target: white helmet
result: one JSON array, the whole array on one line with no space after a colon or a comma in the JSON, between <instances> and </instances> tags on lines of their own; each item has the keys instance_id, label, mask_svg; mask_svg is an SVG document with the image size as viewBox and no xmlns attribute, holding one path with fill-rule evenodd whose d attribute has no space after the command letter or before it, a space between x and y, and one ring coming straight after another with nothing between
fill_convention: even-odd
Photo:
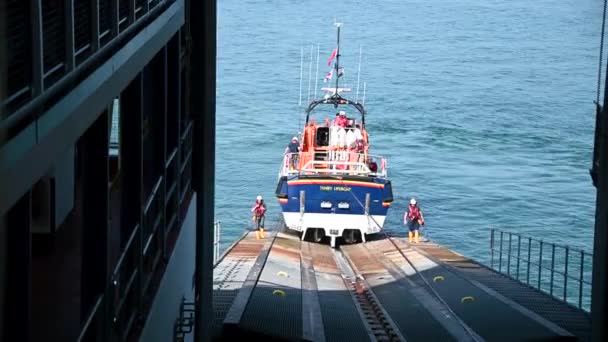
<instances>
[{"instance_id":1,"label":"white helmet","mask_svg":"<svg viewBox=\"0 0 608 342\"><path fill-rule=\"evenodd\" d=\"M415 199L413 197L410 201L411 206L412 205L415 205L417 203Z\"/></svg>"},{"instance_id":2,"label":"white helmet","mask_svg":"<svg viewBox=\"0 0 608 342\"><path fill-rule=\"evenodd\" d=\"M345 116L346 114L346 112L344 111L339 111L339 115L341 116Z\"/></svg>"},{"instance_id":3,"label":"white helmet","mask_svg":"<svg viewBox=\"0 0 608 342\"><path fill-rule=\"evenodd\" d=\"M257 201L261 201L263 199L261 195L258 195L256 199Z\"/></svg>"},{"instance_id":4,"label":"white helmet","mask_svg":"<svg viewBox=\"0 0 608 342\"><path fill-rule=\"evenodd\" d=\"M295 135L292 139L292 141L298 141L297 135L296 137Z\"/></svg>"}]
</instances>

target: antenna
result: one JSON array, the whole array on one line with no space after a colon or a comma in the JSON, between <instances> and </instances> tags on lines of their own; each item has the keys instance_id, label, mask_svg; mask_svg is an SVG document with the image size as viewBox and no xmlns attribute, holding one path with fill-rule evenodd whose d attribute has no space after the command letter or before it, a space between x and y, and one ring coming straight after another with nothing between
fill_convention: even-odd
<instances>
[{"instance_id":1,"label":"antenna","mask_svg":"<svg viewBox=\"0 0 608 342\"><path fill-rule=\"evenodd\" d=\"M311 43L310 52L309 73L308 85L307 102L308 103L310 103L310 97L312 70L313 51L313 46Z\"/></svg>"},{"instance_id":2,"label":"antenna","mask_svg":"<svg viewBox=\"0 0 608 342\"><path fill-rule=\"evenodd\" d=\"M360 44L360 51L359 62L357 78L357 83L356 98L355 96L356 102L358 102L359 97L359 89L360 79L361 67L362 51L362 47Z\"/></svg>"},{"instance_id":3,"label":"antenna","mask_svg":"<svg viewBox=\"0 0 608 342\"><path fill-rule=\"evenodd\" d=\"M300 76L299 93L299 97L298 106L301 106L302 98L302 87L303 69L303 47L301 47L301 55L300 72Z\"/></svg>"},{"instance_id":4,"label":"antenna","mask_svg":"<svg viewBox=\"0 0 608 342\"><path fill-rule=\"evenodd\" d=\"M366 89L366 82L364 82L363 91L362 105L366 104L365 103Z\"/></svg>"},{"instance_id":5,"label":"antenna","mask_svg":"<svg viewBox=\"0 0 608 342\"><path fill-rule=\"evenodd\" d=\"M321 44L317 43L317 55L316 68L315 75L314 98L318 97L317 96L318 88L318 81L319 77L318 73L319 67L320 49L320 45Z\"/></svg>"}]
</instances>

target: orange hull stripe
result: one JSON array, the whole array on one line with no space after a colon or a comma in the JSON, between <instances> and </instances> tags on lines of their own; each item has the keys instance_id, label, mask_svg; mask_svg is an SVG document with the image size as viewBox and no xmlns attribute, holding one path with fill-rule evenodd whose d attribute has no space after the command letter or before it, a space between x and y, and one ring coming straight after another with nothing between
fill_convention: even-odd
<instances>
[{"instance_id":1,"label":"orange hull stripe","mask_svg":"<svg viewBox=\"0 0 608 342\"><path fill-rule=\"evenodd\" d=\"M382 205L386 207L390 206L392 204L389 202L383 202L383 204Z\"/></svg>"},{"instance_id":2,"label":"orange hull stripe","mask_svg":"<svg viewBox=\"0 0 608 342\"><path fill-rule=\"evenodd\" d=\"M287 203L288 201L288 199L279 199L279 202L282 203Z\"/></svg>"},{"instance_id":3,"label":"orange hull stripe","mask_svg":"<svg viewBox=\"0 0 608 342\"><path fill-rule=\"evenodd\" d=\"M354 181L350 181L344 180L346 181L334 180L296 180L292 181L288 181L288 185L308 184L323 185L354 185L368 187L380 188L384 188L384 184L366 182Z\"/></svg>"}]
</instances>

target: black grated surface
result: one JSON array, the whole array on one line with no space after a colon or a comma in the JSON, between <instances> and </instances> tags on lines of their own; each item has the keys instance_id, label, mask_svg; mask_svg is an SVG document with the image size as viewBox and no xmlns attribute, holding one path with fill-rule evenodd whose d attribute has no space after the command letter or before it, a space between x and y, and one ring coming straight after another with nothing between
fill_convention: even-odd
<instances>
[{"instance_id":1,"label":"black grated surface","mask_svg":"<svg viewBox=\"0 0 608 342\"><path fill-rule=\"evenodd\" d=\"M213 330L212 336L217 337L221 336L222 330L222 325L227 313L229 310L235 298L239 291L239 289L234 289L230 290L214 290L213 293L214 320L212 328Z\"/></svg>"},{"instance_id":2,"label":"black grated surface","mask_svg":"<svg viewBox=\"0 0 608 342\"><path fill-rule=\"evenodd\" d=\"M444 259L443 263L449 266L452 270L480 283L541 316L568 331L581 340L586 341L591 340L591 322L590 315L582 310L560 301L541 291L519 282L475 262L461 257L440 246L428 244L417 247L433 258L440 261ZM461 259L457 261L449 261L448 258Z\"/></svg>"},{"instance_id":3,"label":"black grated surface","mask_svg":"<svg viewBox=\"0 0 608 342\"><path fill-rule=\"evenodd\" d=\"M416 298L404 284L394 281L383 285L374 287L373 291L383 307L395 323L399 328L403 336L409 341L456 341L451 335L427 310Z\"/></svg>"},{"instance_id":4,"label":"black grated surface","mask_svg":"<svg viewBox=\"0 0 608 342\"><path fill-rule=\"evenodd\" d=\"M253 292L239 326L242 329L290 340L300 340L302 335L302 296L301 289L290 288L273 284L259 282ZM281 290L285 292L285 297L272 293L276 290Z\"/></svg>"},{"instance_id":5,"label":"black grated surface","mask_svg":"<svg viewBox=\"0 0 608 342\"><path fill-rule=\"evenodd\" d=\"M291 239L278 236L274 241L255 288L252 293L239 324L241 330L289 340L301 340L303 334L302 317L303 307L302 303L301 260L299 256L300 244L299 239ZM280 270L285 272L289 275L285 277L279 275ZM285 295L283 296L275 293L276 290L283 291Z\"/></svg>"},{"instance_id":6,"label":"black grated surface","mask_svg":"<svg viewBox=\"0 0 608 342\"><path fill-rule=\"evenodd\" d=\"M369 341L368 333L362 323L361 318L354 304L351 295L346 290L342 291L320 291L318 294L322 315L325 332L326 341Z\"/></svg>"},{"instance_id":7,"label":"black grated surface","mask_svg":"<svg viewBox=\"0 0 608 342\"><path fill-rule=\"evenodd\" d=\"M582 340L590 340L591 319L589 315L581 310L567 304L563 303L536 289L529 287L498 273L485 268L481 268L476 270L471 268L462 268L456 267L458 271L498 292L508 298L567 330Z\"/></svg>"},{"instance_id":8,"label":"black grated surface","mask_svg":"<svg viewBox=\"0 0 608 342\"><path fill-rule=\"evenodd\" d=\"M246 265L247 258L243 258L232 261L232 266L225 274L222 280L218 281L214 281L214 286L218 285L213 291L214 322L213 323L213 336L216 337L220 336L222 332L223 322L241 287L235 288L224 288L226 283L233 284L235 281L233 278L236 273L242 272L242 269L247 269L251 267ZM237 281L242 286L243 282Z\"/></svg>"}]
</instances>

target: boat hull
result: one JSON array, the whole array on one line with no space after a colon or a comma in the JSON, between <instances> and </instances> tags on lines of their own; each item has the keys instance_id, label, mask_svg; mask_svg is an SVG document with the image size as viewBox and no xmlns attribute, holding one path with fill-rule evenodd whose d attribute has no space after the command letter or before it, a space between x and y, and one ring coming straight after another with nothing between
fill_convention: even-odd
<instances>
[{"instance_id":1,"label":"boat hull","mask_svg":"<svg viewBox=\"0 0 608 342\"><path fill-rule=\"evenodd\" d=\"M365 234L379 233L383 227L386 215L392 201L392 190L390 181L385 179L369 177L352 177L348 178L328 177L307 177L293 176L291 177L281 177L277 189L277 194L287 228L304 233L303 238L307 230L314 229L323 230L325 236L340 237L347 231L351 230L360 232L363 240L365 240Z\"/></svg>"}]
</instances>

